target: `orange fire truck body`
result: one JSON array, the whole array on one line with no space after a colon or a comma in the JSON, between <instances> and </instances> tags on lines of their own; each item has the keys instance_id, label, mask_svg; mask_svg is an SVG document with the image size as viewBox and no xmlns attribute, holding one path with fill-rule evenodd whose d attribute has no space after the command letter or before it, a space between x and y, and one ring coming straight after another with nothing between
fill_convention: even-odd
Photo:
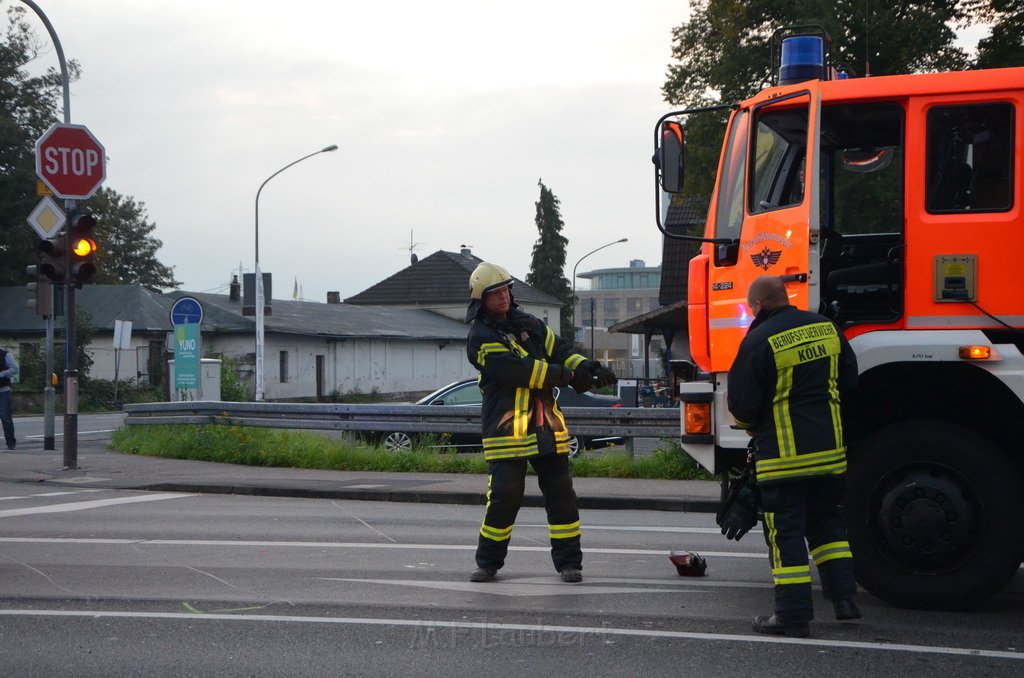
<instances>
[{"instance_id":1,"label":"orange fire truck body","mask_svg":"<svg viewBox=\"0 0 1024 678\"><path fill-rule=\"evenodd\" d=\"M848 421L850 535L861 585L897 605L959 608L986 599L1016 573L1024 555L1024 453L1015 424L1024 420L1024 89L1024 68L842 79L823 66L821 76L770 87L731 109L699 253L689 262L688 307L689 350L693 363L679 387L683 449L714 473L728 473L744 455L748 436L734 425L726 407L727 373L751 321L745 293L755 277L768 274L784 278L792 305L825 313L843 330L858 356L860 384ZM701 110L672 112L661 119L656 133L658 176L664 190L681 193L687 117Z\"/></svg>"}]
</instances>

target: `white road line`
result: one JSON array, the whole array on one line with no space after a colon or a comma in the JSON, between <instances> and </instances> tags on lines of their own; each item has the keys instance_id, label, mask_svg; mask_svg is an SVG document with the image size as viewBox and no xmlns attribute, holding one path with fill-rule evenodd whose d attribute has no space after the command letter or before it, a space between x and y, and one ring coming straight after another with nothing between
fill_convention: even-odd
<instances>
[{"instance_id":1,"label":"white road line","mask_svg":"<svg viewBox=\"0 0 1024 678\"><path fill-rule=\"evenodd\" d=\"M633 586L614 586L602 585L603 579L587 577L587 585L567 587L560 582L556 584L549 580L540 582L533 578L526 580L503 580L498 582L480 583L459 581L339 578L333 577L318 577L313 580L329 582L343 582L374 585L401 586L431 590L466 592L512 597L537 596L585 596L619 594L674 594L713 593L709 591L699 591L685 588L683 583L672 580L663 580L657 583L662 588L656 588Z\"/></svg>"},{"instance_id":2,"label":"white road line","mask_svg":"<svg viewBox=\"0 0 1024 678\"><path fill-rule=\"evenodd\" d=\"M69 512L133 503L157 501L192 496L184 493L160 493L110 499L66 503L47 506L32 507L17 509L0 510L0 518L38 514Z\"/></svg>"},{"instance_id":3,"label":"white road line","mask_svg":"<svg viewBox=\"0 0 1024 678\"><path fill-rule=\"evenodd\" d=\"M477 548L475 544L418 544L347 542L262 541L147 539L103 539L67 538L0 537L0 543L97 544L133 544L181 546L252 547L266 548L281 547L356 549L383 549L441 551L472 551ZM589 554L667 556L668 550L637 549L585 548L584 553ZM703 556L764 559L765 553L721 552L701 551ZM550 546L510 546L510 551L550 553Z\"/></svg>"},{"instance_id":4,"label":"white road line","mask_svg":"<svg viewBox=\"0 0 1024 678\"><path fill-rule=\"evenodd\" d=\"M13 496L0 497L0 501L34 499L44 497L51 497L87 493L93 493L106 491L102 489L83 489L85 490L65 491L41 493L29 495Z\"/></svg>"},{"instance_id":5,"label":"white road line","mask_svg":"<svg viewBox=\"0 0 1024 678\"><path fill-rule=\"evenodd\" d=\"M82 430L78 431L78 435L81 435L97 433L111 433L118 429L101 429L97 430ZM33 434L24 436L27 439L41 439L45 437L45 434ZM55 439L63 437L64 433L55 433L54 436Z\"/></svg>"},{"instance_id":6,"label":"white road line","mask_svg":"<svg viewBox=\"0 0 1024 678\"><path fill-rule=\"evenodd\" d=\"M584 522L581 529L585 532L593 531L650 532L705 534L721 534L721 529L717 527L647 526L613 526L591 525ZM528 524L526 525L516 525L516 527L549 529L546 524ZM761 534L761 529L750 529L749 534Z\"/></svg>"},{"instance_id":7,"label":"white road line","mask_svg":"<svg viewBox=\"0 0 1024 678\"><path fill-rule=\"evenodd\" d=\"M79 611L20 609L0 610L0 616L13 617L40 617L61 618L179 620L194 623L198 621L223 621L406 627L421 629L425 633L462 629L488 632L509 631L537 634L584 634L596 637L611 636L689 640L730 643L754 643L839 649L1004 659L1024 661L1024 653L973 648L827 639L803 639L755 635L701 633L697 632L622 628L502 623L490 623L390 618L317 617L305 616L234 614L211 613L207 614L115 611Z\"/></svg>"}]
</instances>

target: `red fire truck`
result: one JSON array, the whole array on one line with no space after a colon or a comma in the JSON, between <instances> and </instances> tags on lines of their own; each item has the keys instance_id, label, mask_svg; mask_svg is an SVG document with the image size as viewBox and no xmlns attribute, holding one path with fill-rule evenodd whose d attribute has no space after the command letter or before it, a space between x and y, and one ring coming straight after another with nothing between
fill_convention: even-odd
<instances>
[{"instance_id":1,"label":"red fire truck","mask_svg":"<svg viewBox=\"0 0 1024 678\"><path fill-rule=\"evenodd\" d=\"M726 407L727 372L752 318L744 300L749 283L764 273L783 277L793 305L827 314L845 333L859 358L859 389L847 424L849 533L860 585L881 598L902 606L942 608L973 606L1002 588L1019 569L1024 553L1024 447L1018 426L1024 418L1024 68L858 78L837 74L829 65L828 35L815 31L780 36L779 81L745 101L714 109L730 109L717 175L698 254L689 262L688 297L689 351L693 361L678 369L683 449L712 472L727 474L744 458L748 435L735 427ZM663 204L683 199L687 121L709 109L692 109L664 115L655 129L659 227L670 238L679 232L663 225Z\"/></svg>"}]
</instances>

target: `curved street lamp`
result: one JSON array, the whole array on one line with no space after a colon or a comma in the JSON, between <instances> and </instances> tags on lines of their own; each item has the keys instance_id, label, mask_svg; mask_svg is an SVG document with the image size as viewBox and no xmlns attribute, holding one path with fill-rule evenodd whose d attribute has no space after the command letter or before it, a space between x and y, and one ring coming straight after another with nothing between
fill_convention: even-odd
<instances>
[{"instance_id":1,"label":"curved street lamp","mask_svg":"<svg viewBox=\"0 0 1024 678\"><path fill-rule=\"evenodd\" d=\"M260 186L257 192L255 202L255 297L256 325L255 350L256 355L255 378L255 401L264 401L264 309L265 303L262 276L259 260L259 197L265 185L272 179L287 169L307 159L322 153L331 152L337 150L338 146L333 144L299 158L283 167L268 177Z\"/></svg>"},{"instance_id":2,"label":"curved street lamp","mask_svg":"<svg viewBox=\"0 0 1024 678\"><path fill-rule=\"evenodd\" d=\"M625 237L601 246L582 256L576 263L573 269L572 292L572 301L573 305L572 312L572 322L574 335L574 339L573 343L575 344L575 319L577 300L575 292L576 282L576 272L577 268L582 261L591 255L601 250L616 244L627 242L629 238ZM591 319L592 324L591 331L593 334L593 315Z\"/></svg>"}]
</instances>

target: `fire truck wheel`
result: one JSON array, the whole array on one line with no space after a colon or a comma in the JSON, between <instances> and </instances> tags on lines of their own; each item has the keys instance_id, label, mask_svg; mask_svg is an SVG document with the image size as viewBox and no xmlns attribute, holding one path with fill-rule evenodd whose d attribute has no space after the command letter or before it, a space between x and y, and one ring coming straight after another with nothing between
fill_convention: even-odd
<instances>
[{"instance_id":1,"label":"fire truck wheel","mask_svg":"<svg viewBox=\"0 0 1024 678\"><path fill-rule=\"evenodd\" d=\"M961 426L938 421L915 421L895 424L877 432L850 451L846 508L849 534L858 581L864 589L897 606L937 609L963 609L976 605L1000 589L1018 569L1024 555L1024 541L1020 537L1020 527L1024 522L1024 494L1018 469L984 437Z\"/></svg>"}]
</instances>

